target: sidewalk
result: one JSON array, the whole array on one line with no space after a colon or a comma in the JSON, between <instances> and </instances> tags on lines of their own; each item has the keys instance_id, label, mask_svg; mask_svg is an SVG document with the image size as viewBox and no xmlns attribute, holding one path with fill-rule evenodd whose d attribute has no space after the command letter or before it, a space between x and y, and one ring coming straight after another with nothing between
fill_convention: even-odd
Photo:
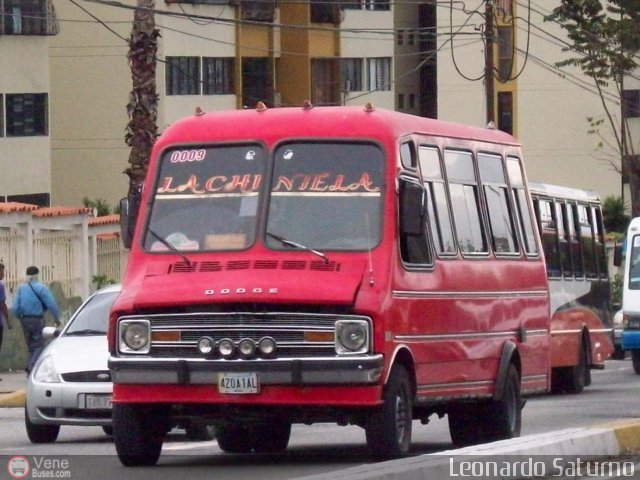
<instances>
[{"instance_id":1,"label":"sidewalk","mask_svg":"<svg viewBox=\"0 0 640 480\"><path fill-rule=\"evenodd\" d=\"M27 380L27 374L23 371L14 371L8 372L0 372L0 396L0 408L5 407L20 407L24 406L25 395Z\"/></svg>"}]
</instances>

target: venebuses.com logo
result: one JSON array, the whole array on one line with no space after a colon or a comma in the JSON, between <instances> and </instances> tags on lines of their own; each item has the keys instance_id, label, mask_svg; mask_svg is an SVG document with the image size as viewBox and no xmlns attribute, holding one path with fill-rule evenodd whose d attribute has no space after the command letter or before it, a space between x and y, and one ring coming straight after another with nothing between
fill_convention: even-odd
<instances>
[{"instance_id":1,"label":"venebuses.com logo","mask_svg":"<svg viewBox=\"0 0 640 480\"><path fill-rule=\"evenodd\" d=\"M72 477L69 460L64 458L52 458L41 456L35 456L28 458L24 456L11 456L7 462L7 471L10 477L14 479L35 478L62 478L67 479Z\"/></svg>"},{"instance_id":2,"label":"venebuses.com logo","mask_svg":"<svg viewBox=\"0 0 640 480\"><path fill-rule=\"evenodd\" d=\"M7 470L10 476L13 478L19 479L26 478L29 473L31 469L29 462L25 457L21 456L14 456L9 459L7 466Z\"/></svg>"}]
</instances>

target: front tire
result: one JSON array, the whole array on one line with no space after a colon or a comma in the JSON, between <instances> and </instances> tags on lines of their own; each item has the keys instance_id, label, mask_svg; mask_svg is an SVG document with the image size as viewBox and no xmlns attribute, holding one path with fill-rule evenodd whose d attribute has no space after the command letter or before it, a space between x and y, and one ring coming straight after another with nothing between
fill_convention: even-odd
<instances>
[{"instance_id":1,"label":"front tire","mask_svg":"<svg viewBox=\"0 0 640 480\"><path fill-rule=\"evenodd\" d=\"M365 426L367 444L375 456L382 458L398 457L407 454L410 450L413 413L412 388L408 373L402 365L395 365L392 369L387 383L383 392L383 405L373 411Z\"/></svg>"},{"instance_id":2,"label":"front tire","mask_svg":"<svg viewBox=\"0 0 640 480\"><path fill-rule=\"evenodd\" d=\"M169 416L169 412L167 407L160 405L113 404L113 433L116 449L120 462L126 466L150 466L156 464L160 455L165 434L167 427L166 423Z\"/></svg>"},{"instance_id":3,"label":"front tire","mask_svg":"<svg viewBox=\"0 0 640 480\"><path fill-rule=\"evenodd\" d=\"M44 424L34 424L29 418L27 410L25 407L25 426L29 440L33 443L36 444L52 443L56 441L60 430L60 425Z\"/></svg>"}]
</instances>

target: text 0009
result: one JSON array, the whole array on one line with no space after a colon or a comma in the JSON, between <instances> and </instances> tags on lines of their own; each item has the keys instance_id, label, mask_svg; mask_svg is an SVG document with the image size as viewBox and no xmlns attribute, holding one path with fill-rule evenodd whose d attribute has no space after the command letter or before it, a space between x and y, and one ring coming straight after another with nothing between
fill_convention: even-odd
<instances>
[{"instance_id":1,"label":"text 0009","mask_svg":"<svg viewBox=\"0 0 640 480\"><path fill-rule=\"evenodd\" d=\"M259 393L259 382L257 373L251 372L241 373L218 373L218 388L220 393L233 394L252 394Z\"/></svg>"}]
</instances>

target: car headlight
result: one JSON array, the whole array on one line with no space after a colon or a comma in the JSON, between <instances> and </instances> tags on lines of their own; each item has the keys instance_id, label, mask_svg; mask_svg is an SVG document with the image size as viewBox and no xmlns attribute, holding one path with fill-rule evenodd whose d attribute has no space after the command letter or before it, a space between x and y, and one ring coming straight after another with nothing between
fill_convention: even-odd
<instances>
[{"instance_id":1,"label":"car headlight","mask_svg":"<svg viewBox=\"0 0 640 480\"><path fill-rule=\"evenodd\" d=\"M340 320L336 322L335 349L337 354L355 354L366 353L369 349L369 323L364 320Z\"/></svg>"},{"instance_id":2,"label":"car headlight","mask_svg":"<svg viewBox=\"0 0 640 480\"><path fill-rule=\"evenodd\" d=\"M143 320L138 319L134 320L121 320L118 327L119 351L122 353L145 354L149 352L150 348L150 324L149 320Z\"/></svg>"},{"instance_id":3,"label":"car headlight","mask_svg":"<svg viewBox=\"0 0 640 480\"><path fill-rule=\"evenodd\" d=\"M38 361L32 374L35 381L46 383L58 383L60 382L53 360L51 356L47 355Z\"/></svg>"}]
</instances>

